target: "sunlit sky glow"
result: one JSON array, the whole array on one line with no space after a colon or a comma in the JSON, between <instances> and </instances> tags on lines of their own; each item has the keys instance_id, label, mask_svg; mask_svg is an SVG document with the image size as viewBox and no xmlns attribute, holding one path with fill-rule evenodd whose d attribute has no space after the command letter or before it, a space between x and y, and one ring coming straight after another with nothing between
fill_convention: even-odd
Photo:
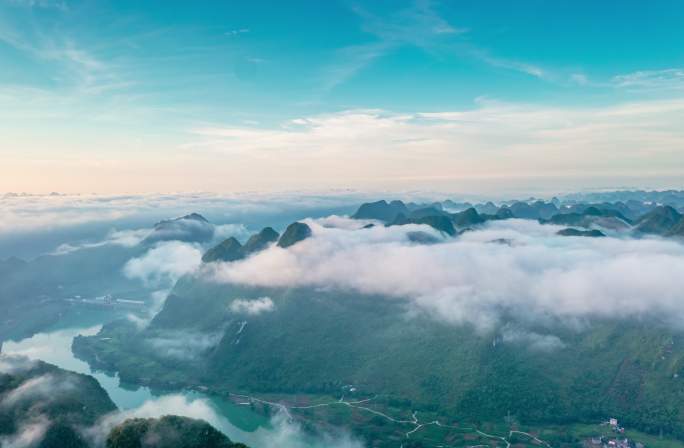
<instances>
[{"instance_id":1,"label":"sunlit sky glow","mask_svg":"<svg viewBox=\"0 0 684 448\"><path fill-rule=\"evenodd\" d=\"M129 192L283 190L331 188L457 190L477 188L480 179L492 189L537 187L557 182L565 188L675 187L684 174L684 4L679 1L419 1L237 1L185 2L0 0L0 192Z\"/></svg>"}]
</instances>

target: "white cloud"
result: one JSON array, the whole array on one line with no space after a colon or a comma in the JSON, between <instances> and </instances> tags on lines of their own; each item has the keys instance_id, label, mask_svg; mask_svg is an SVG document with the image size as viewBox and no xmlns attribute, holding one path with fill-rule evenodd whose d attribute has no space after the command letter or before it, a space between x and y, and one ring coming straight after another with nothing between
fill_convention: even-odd
<instances>
[{"instance_id":1,"label":"white cloud","mask_svg":"<svg viewBox=\"0 0 684 448\"><path fill-rule=\"evenodd\" d=\"M10 391L3 399L0 405L4 407L11 407L27 400L37 401L41 403L48 402L57 398L64 393L73 391L77 389L76 385L68 379L63 378L59 378L51 374L46 374L29 379Z\"/></svg>"},{"instance_id":2,"label":"white cloud","mask_svg":"<svg viewBox=\"0 0 684 448\"><path fill-rule=\"evenodd\" d=\"M73 96L99 94L106 91L117 90L129 86L130 82L124 81L116 65L105 63L95 50L84 45L72 38L68 32L58 33L48 27L42 26L39 33L36 29L42 24L36 15L29 14L25 16L15 24L10 22L0 22L0 41L14 48L50 68L55 74L50 78L61 87L65 89ZM61 9L65 4L61 2L41 1L30 1L23 3L33 6L55 7ZM64 99L68 101L65 95Z\"/></svg>"},{"instance_id":3,"label":"white cloud","mask_svg":"<svg viewBox=\"0 0 684 448\"><path fill-rule=\"evenodd\" d=\"M244 225L240 224L226 224L215 226L214 231L214 239L221 241L230 237L234 237L242 241L246 240L250 236L250 232Z\"/></svg>"},{"instance_id":4,"label":"white cloud","mask_svg":"<svg viewBox=\"0 0 684 448\"><path fill-rule=\"evenodd\" d=\"M127 277L140 280L149 285L166 285L173 284L179 278L194 271L201 263L202 251L196 245L174 241L160 243L140 257L129 260L123 268L124 273Z\"/></svg>"},{"instance_id":5,"label":"white cloud","mask_svg":"<svg viewBox=\"0 0 684 448\"><path fill-rule=\"evenodd\" d=\"M680 68L672 68L660 70L645 70L616 76L612 78L612 83L615 87L633 90L661 91L664 90L684 90L684 69Z\"/></svg>"},{"instance_id":6,"label":"white cloud","mask_svg":"<svg viewBox=\"0 0 684 448\"><path fill-rule=\"evenodd\" d=\"M133 247L140 243L144 238L150 234L150 229L138 229L136 230L123 230L121 231L113 230L108 233L104 240L91 243L64 243L58 246L52 255L65 255L79 250L106 246L110 245L126 247Z\"/></svg>"},{"instance_id":7,"label":"white cloud","mask_svg":"<svg viewBox=\"0 0 684 448\"><path fill-rule=\"evenodd\" d=\"M361 30L374 38L371 42L341 48L335 53L333 62L324 69L321 78L323 90L327 91L345 82L378 59L404 46L416 47L428 52L433 51L433 47L446 37L466 33L467 29L453 26L436 12L430 2L418 0L412 3L409 7L398 10L390 14L377 15L357 5L353 10L362 21Z\"/></svg>"},{"instance_id":8,"label":"white cloud","mask_svg":"<svg viewBox=\"0 0 684 448\"><path fill-rule=\"evenodd\" d=\"M346 216L330 215L330 216L317 219L314 221L324 227L347 229L347 230L360 229L369 224L384 225L380 221L370 220L352 219Z\"/></svg>"},{"instance_id":9,"label":"white cloud","mask_svg":"<svg viewBox=\"0 0 684 448\"><path fill-rule=\"evenodd\" d=\"M0 207L3 211L3 218L0 222L0 235L40 232L96 223L105 223L126 220L147 221L150 227L160 219L188 214L193 211L222 217L232 222L246 215L253 216L271 214L292 210L294 202L298 209L306 210L360 203L365 195L348 190L344 191L324 191L319 194L302 192L283 192L275 193L257 192L225 194L205 193L118 195L98 195L94 194L70 195L53 194L37 195L14 193L0 194ZM133 243L135 238L142 236L146 230L120 229L111 231L110 238L122 245L127 242ZM223 224L219 220L215 229L218 238L233 233L247 237L247 230L240 224Z\"/></svg>"},{"instance_id":10,"label":"white cloud","mask_svg":"<svg viewBox=\"0 0 684 448\"><path fill-rule=\"evenodd\" d=\"M111 414L102 419L97 425L87 431L90 440L97 446L103 446L105 438L112 428L129 418L157 418L167 415L177 415L206 421L213 426L227 435L235 442L242 442L255 447L267 447L276 446L286 448L361 448L363 445L344 433L334 436L326 433L316 437L302 429L298 424L292 421L283 413L277 413L272 420L269 428L261 428L253 432L244 432L238 429L216 411L215 405L206 399L181 395L166 395L148 401L137 408Z\"/></svg>"},{"instance_id":11,"label":"white cloud","mask_svg":"<svg viewBox=\"0 0 684 448\"><path fill-rule=\"evenodd\" d=\"M50 423L48 419L44 417L39 417L30 421L22 422L16 433L9 436L0 436L0 445L4 448L26 448L35 447L43 438L50 425Z\"/></svg>"},{"instance_id":12,"label":"white cloud","mask_svg":"<svg viewBox=\"0 0 684 448\"><path fill-rule=\"evenodd\" d=\"M223 336L223 332L208 333L185 331L170 331L157 333L152 337L145 339L145 343L151 346L155 355L168 358L172 358L186 361L195 359L204 352L217 345Z\"/></svg>"},{"instance_id":13,"label":"white cloud","mask_svg":"<svg viewBox=\"0 0 684 448\"><path fill-rule=\"evenodd\" d=\"M340 434L332 435L327 433L321 434L317 439L310 435L295 421L289 418L286 413L281 411L276 414L271 420L274 430L265 434L262 442L259 446L291 448L363 448L364 444L358 440L354 439L350 434L343 432Z\"/></svg>"},{"instance_id":14,"label":"white cloud","mask_svg":"<svg viewBox=\"0 0 684 448\"><path fill-rule=\"evenodd\" d=\"M138 331L145 329L163 306L173 285L170 282L166 285L168 289L162 289L150 292L148 305L142 314L129 313L125 316L127 320L133 324Z\"/></svg>"},{"instance_id":15,"label":"white cloud","mask_svg":"<svg viewBox=\"0 0 684 448\"><path fill-rule=\"evenodd\" d=\"M547 352L561 349L565 347L565 343L557 336L550 334L541 334L523 329L510 326L507 325L502 329L501 336L503 342L506 343L523 345L532 350Z\"/></svg>"},{"instance_id":16,"label":"white cloud","mask_svg":"<svg viewBox=\"0 0 684 448\"><path fill-rule=\"evenodd\" d=\"M36 366L36 362L35 361L24 356L7 356L1 353L0 354L0 373L9 374L13 374L17 372L22 372L30 369Z\"/></svg>"},{"instance_id":17,"label":"white cloud","mask_svg":"<svg viewBox=\"0 0 684 448\"><path fill-rule=\"evenodd\" d=\"M586 74L580 73L574 73L570 75L570 81L575 84L582 86L590 85L590 81Z\"/></svg>"},{"instance_id":18,"label":"white cloud","mask_svg":"<svg viewBox=\"0 0 684 448\"><path fill-rule=\"evenodd\" d=\"M233 29L228 31L224 33L227 36L234 36L242 34L248 33L251 31L247 28L242 28L238 29Z\"/></svg>"},{"instance_id":19,"label":"white cloud","mask_svg":"<svg viewBox=\"0 0 684 448\"><path fill-rule=\"evenodd\" d=\"M27 233L80 225L87 223L113 221L131 215L131 209L127 210L123 204L119 207L113 207L93 197L73 196L68 197L53 195L25 195L7 194L0 197L0 205L3 210L3 218L0 222L0 234L14 234Z\"/></svg>"},{"instance_id":20,"label":"white cloud","mask_svg":"<svg viewBox=\"0 0 684 448\"><path fill-rule=\"evenodd\" d=\"M34 8L36 7L41 8L55 9L64 11L68 11L68 6L64 1L54 0L9 0L9 4L10 3L20 6Z\"/></svg>"},{"instance_id":21,"label":"white cloud","mask_svg":"<svg viewBox=\"0 0 684 448\"><path fill-rule=\"evenodd\" d=\"M559 227L539 224L533 221L510 220L491 224L479 231L469 232L456 239L433 245L412 245L407 243L407 233L418 228L431 230L425 226L377 227L353 231L336 228L326 228L311 221L313 236L287 249L272 247L245 260L216 266L206 272L217 281L276 287L334 287L406 300L411 309L454 323L470 323L482 329L493 327L503 314L515 316L520 322L561 321L574 324L590 318L630 318L651 316L674 322L684 318L681 302L681 292L684 288L684 245L673 241L655 239L569 238L554 235ZM516 244L504 245L490 243L501 238L513 240Z\"/></svg>"},{"instance_id":22,"label":"white cloud","mask_svg":"<svg viewBox=\"0 0 684 448\"><path fill-rule=\"evenodd\" d=\"M473 109L450 111L401 114L378 110L356 110L306 117L269 129L230 127L197 128L193 132L199 137L195 149L221 151L245 162L247 167L258 161L259 169L280 176L294 172L311 182L324 182L344 176L351 182L367 183L455 180L474 178L537 178L541 176L567 176L581 178L608 176L644 176L643 166L648 166L651 176L683 175L684 155L680 149L684 143L684 99L627 103L610 106L560 107L504 103L481 99ZM312 167L309 175L304 167Z\"/></svg>"},{"instance_id":23,"label":"white cloud","mask_svg":"<svg viewBox=\"0 0 684 448\"><path fill-rule=\"evenodd\" d=\"M268 297L262 297L257 299L237 299L231 302L230 306L230 310L235 313L241 314L245 314L253 316L268 312L271 312L275 310L275 306L272 300Z\"/></svg>"},{"instance_id":24,"label":"white cloud","mask_svg":"<svg viewBox=\"0 0 684 448\"><path fill-rule=\"evenodd\" d=\"M493 67L501 68L516 71L543 80L552 80L556 76L540 66L526 62L498 57L490 55L488 52L481 49L473 48L468 53L468 54L485 63Z\"/></svg>"},{"instance_id":25,"label":"white cloud","mask_svg":"<svg viewBox=\"0 0 684 448\"><path fill-rule=\"evenodd\" d=\"M86 431L87 436L94 442L95 446L104 446L104 442L107 434L116 426L129 418L157 418L166 415L176 415L205 420L213 426L220 429L225 426L224 421L211 406L207 400L199 399L192 399L182 395L166 395L161 397L147 401L138 408L116 412L106 416L99 421L97 425Z\"/></svg>"}]
</instances>

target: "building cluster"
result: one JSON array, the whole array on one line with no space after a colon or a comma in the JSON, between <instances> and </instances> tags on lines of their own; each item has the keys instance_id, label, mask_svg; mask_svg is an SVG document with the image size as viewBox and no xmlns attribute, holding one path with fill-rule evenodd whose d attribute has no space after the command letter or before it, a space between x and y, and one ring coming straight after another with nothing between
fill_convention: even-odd
<instances>
[{"instance_id":1,"label":"building cluster","mask_svg":"<svg viewBox=\"0 0 684 448\"><path fill-rule=\"evenodd\" d=\"M624 436L625 428L620 426L616 418L610 418L608 422L602 423L605 425L609 425L613 434L608 436L599 436L591 438L588 445L592 447L611 448L645 448L643 444L632 440Z\"/></svg>"}]
</instances>

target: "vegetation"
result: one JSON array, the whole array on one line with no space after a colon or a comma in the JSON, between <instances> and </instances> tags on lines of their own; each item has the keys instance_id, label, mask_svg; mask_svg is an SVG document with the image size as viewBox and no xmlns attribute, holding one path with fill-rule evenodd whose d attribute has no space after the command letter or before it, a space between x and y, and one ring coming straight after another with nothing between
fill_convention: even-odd
<instances>
[{"instance_id":1,"label":"vegetation","mask_svg":"<svg viewBox=\"0 0 684 448\"><path fill-rule=\"evenodd\" d=\"M675 209L668 205L657 207L653 210L640 218L637 223L636 230L642 233L656 234L661 235L669 235L672 231L676 231L683 221L684 217Z\"/></svg>"},{"instance_id":2,"label":"vegetation","mask_svg":"<svg viewBox=\"0 0 684 448\"><path fill-rule=\"evenodd\" d=\"M567 228L561 230L557 232L558 235L563 236L569 236L592 237L605 237L605 234L599 230L595 229L591 230L582 230L571 228Z\"/></svg>"},{"instance_id":3,"label":"vegetation","mask_svg":"<svg viewBox=\"0 0 684 448\"><path fill-rule=\"evenodd\" d=\"M278 246L284 248L290 247L298 242L303 240L311 236L311 230L307 224L296 222L289 225L286 229L283 234L278 241Z\"/></svg>"},{"instance_id":4,"label":"vegetation","mask_svg":"<svg viewBox=\"0 0 684 448\"><path fill-rule=\"evenodd\" d=\"M233 443L223 434L204 421L189 418L169 415L157 419L149 418L140 418L128 419L113 429L108 436L106 442L106 448L242 448L246 448L244 444Z\"/></svg>"},{"instance_id":5,"label":"vegetation","mask_svg":"<svg viewBox=\"0 0 684 448\"><path fill-rule=\"evenodd\" d=\"M568 429L570 425L595 423L615 415L627 427L650 434L663 434L684 440L684 344L684 333L659 322L613 319L585 321L581 332L553 322L531 324L509 318L489 332L477 332L467 326L447 325L419 315L407 318L407 303L397 299L364 296L334 289L272 288L216 284L188 276L177 283L163 309L142 332L121 321L104 327L98 336L76 338L73 348L76 354L101 368L118 372L123 380L161 387L195 387L222 395L241 390L249 394L327 397L335 401L343 396L374 397L374 406L405 417L415 411L427 417L480 429L495 422L507 422L496 430L505 435L516 425L527 428L562 427L547 436L559 446L576 446L582 440ZM422 222L451 235L490 220L518 217L587 227L587 231L569 228L558 233L567 236L605 236L596 226L638 232L640 223L653 220L633 218L642 207L622 204L576 204L560 209L554 203L535 202L483 207L483 213L471 206L453 214L436 205L423 206L383 201L363 205L354 217L380 220L398 225ZM372 434L387 433L383 441L402 440L401 430L376 415L362 417L359 409L327 406L294 412L314 422L322 414L333 424L355 421L356 432ZM195 335L219 335L211 348L193 351L183 360L156 349L152 341L175 334L180 339ZM548 350L503 337L506 326L520 327L536 334L554 334L562 343ZM231 311L232 300L268 297L276 304L273 311L249 316ZM294 223L285 231L278 244L285 247L307 237L311 230L304 223ZM438 439L477 445L470 435L433 434ZM421 429L421 441L430 440L430 433L446 430L435 425ZM532 443L527 435L511 432L509 443ZM655 216L675 215L656 207L647 210ZM415 234L415 243L435 243L434 239ZM669 233L675 220L667 219Z\"/></svg>"},{"instance_id":6,"label":"vegetation","mask_svg":"<svg viewBox=\"0 0 684 448\"><path fill-rule=\"evenodd\" d=\"M206 263L218 261L229 262L238 260L246 257L251 254L264 249L270 244L275 242L279 239L279 234L275 230L270 227L266 227L258 233L251 236L243 247L235 237L231 237L225 240L216 246L207 251L202 258L202 261Z\"/></svg>"},{"instance_id":7,"label":"vegetation","mask_svg":"<svg viewBox=\"0 0 684 448\"><path fill-rule=\"evenodd\" d=\"M402 201L393 201L389 204L386 200L381 200L376 202L362 204L353 216L356 219L369 219L382 221L386 223L390 223L396 220L401 215L407 216L410 213L407 207Z\"/></svg>"},{"instance_id":8,"label":"vegetation","mask_svg":"<svg viewBox=\"0 0 684 448\"><path fill-rule=\"evenodd\" d=\"M308 393L338 395L350 384L367 396L378 394L396 399L403 409L436 412L444 418L474 423L500 420L509 414L524 424L533 425L600 421L615 414L628 426L652 433L662 432L683 438L684 384L679 380L684 364L684 335L652 322L594 321L582 332L554 328L566 346L549 352L536 350L517 343L503 343L496 330L482 335L465 326L453 326L418 317L406 320L403 302L339 292L298 289L278 290L209 284L187 277L177 284L173 294L148 329L139 334L118 324L106 326L98 336L75 339L74 351L91 362L96 356L105 368L118 371L124 380L166 387L206 387L217 393L240 390L255 393ZM170 330L210 332L219 330L224 334L216 346L204 356L184 363L154 351L145 341ZM233 298L270 296L277 310L247 320L231 313L229 305ZM541 334L549 329L535 328Z\"/></svg>"},{"instance_id":9,"label":"vegetation","mask_svg":"<svg viewBox=\"0 0 684 448\"><path fill-rule=\"evenodd\" d=\"M20 431L27 424L36 424L44 428L45 433L39 441L40 448L79 448L88 446L78 430L83 427L94 425L97 419L115 410L115 406L99 383L92 377L65 371L47 363L30 361L24 358L1 356L0 384L0 436L8 437Z\"/></svg>"}]
</instances>

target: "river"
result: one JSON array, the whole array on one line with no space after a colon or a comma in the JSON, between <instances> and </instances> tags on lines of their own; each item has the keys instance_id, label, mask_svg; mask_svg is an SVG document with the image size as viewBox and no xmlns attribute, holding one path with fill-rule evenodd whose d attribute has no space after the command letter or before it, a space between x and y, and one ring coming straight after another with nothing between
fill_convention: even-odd
<instances>
[{"instance_id":1,"label":"river","mask_svg":"<svg viewBox=\"0 0 684 448\"><path fill-rule=\"evenodd\" d=\"M305 433L295 424L280 418L272 420L254 412L248 406L236 404L226 400L192 391L182 391L166 394L156 395L149 388L121 384L118 377L92 370L88 364L76 358L71 351L72 339L78 335L92 335L97 333L103 324L113 317L98 310L83 309L74 312L60 320L57 325L31 337L16 341L5 341L1 351L6 354L21 355L53 364L64 369L93 376L107 392L112 400L120 410L133 416L150 417L172 413L207 420L234 441L244 443L253 448L264 448L274 446L280 446L290 448L320 448L331 445L331 439L320 440Z\"/></svg>"}]
</instances>

